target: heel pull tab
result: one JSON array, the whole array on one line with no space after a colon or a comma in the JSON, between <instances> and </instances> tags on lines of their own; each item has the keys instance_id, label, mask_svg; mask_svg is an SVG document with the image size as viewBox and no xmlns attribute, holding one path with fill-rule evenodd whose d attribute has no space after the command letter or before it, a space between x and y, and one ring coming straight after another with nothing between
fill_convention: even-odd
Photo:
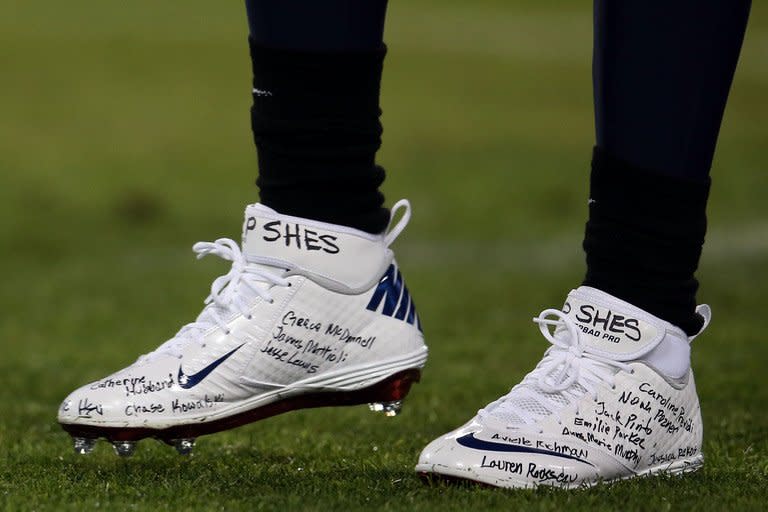
<instances>
[{"instance_id":1,"label":"heel pull tab","mask_svg":"<svg viewBox=\"0 0 768 512\"><path fill-rule=\"evenodd\" d=\"M689 344L707 328L711 321L712 315L711 308L705 304L697 306L695 312L698 314L704 319L704 323L699 331L693 335L689 336L688 338Z\"/></svg>"},{"instance_id":2,"label":"heel pull tab","mask_svg":"<svg viewBox=\"0 0 768 512\"><path fill-rule=\"evenodd\" d=\"M411 207L410 202L406 199L401 199L395 203L391 210L390 219L389 223L385 232L384 241L388 247L394 242L410 221L411 215ZM399 210L403 210L403 213L400 219L394 226L390 228Z\"/></svg>"}]
</instances>

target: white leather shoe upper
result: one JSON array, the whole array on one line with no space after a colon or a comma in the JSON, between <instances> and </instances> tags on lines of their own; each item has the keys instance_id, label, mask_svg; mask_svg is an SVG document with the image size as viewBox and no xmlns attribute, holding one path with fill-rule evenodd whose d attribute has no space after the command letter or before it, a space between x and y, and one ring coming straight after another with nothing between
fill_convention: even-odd
<instances>
[{"instance_id":1,"label":"white leather shoe upper","mask_svg":"<svg viewBox=\"0 0 768 512\"><path fill-rule=\"evenodd\" d=\"M400 201L393 210L404 209L406 213L388 234L372 235L349 228L282 215L262 205L247 206L242 247L228 239L197 243L194 248L200 257L212 253L232 262L230 271L213 282L206 306L195 321L183 327L174 337L121 371L77 389L64 400L59 410L60 423L132 428L137 427L160 429L184 423L212 421L305 392L354 390L367 387L401 370L421 368L428 357L415 308L388 246L405 226L411 213L407 201Z\"/></svg>"}]
</instances>

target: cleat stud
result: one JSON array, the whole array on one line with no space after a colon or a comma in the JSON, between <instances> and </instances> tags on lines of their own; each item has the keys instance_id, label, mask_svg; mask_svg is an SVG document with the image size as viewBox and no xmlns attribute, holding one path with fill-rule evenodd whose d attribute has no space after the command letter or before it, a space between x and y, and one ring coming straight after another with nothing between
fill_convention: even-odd
<instances>
[{"instance_id":1,"label":"cleat stud","mask_svg":"<svg viewBox=\"0 0 768 512\"><path fill-rule=\"evenodd\" d=\"M397 415L401 412L403 404L403 400L394 400L396 401L378 402L370 403L369 408L371 411L384 413L384 415L389 417L393 417Z\"/></svg>"},{"instance_id":2,"label":"cleat stud","mask_svg":"<svg viewBox=\"0 0 768 512\"><path fill-rule=\"evenodd\" d=\"M93 450L97 439L93 438L75 437L73 439L74 449L75 453L81 455L85 455L90 454Z\"/></svg>"},{"instance_id":3,"label":"cleat stud","mask_svg":"<svg viewBox=\"0 0 768 512\"><path fill-rule=\"evenodd\" d=\"M118 456L123 457L130 457L134 453L136 446L136 441L113 441L112 444L115 452Z\"/></svg>"},{"instance_id":4,"label":"cleat stud","mask_svg":"<svg viewBox=\"0 0 768 512\"><path fill-rule=\"evenodd\" d=\"M187 456L191 455L192 451L195 446L195 438L181 438L179 439L173 439L171 442L177 451L180 455Z\"/></svg>"}]
</instances>

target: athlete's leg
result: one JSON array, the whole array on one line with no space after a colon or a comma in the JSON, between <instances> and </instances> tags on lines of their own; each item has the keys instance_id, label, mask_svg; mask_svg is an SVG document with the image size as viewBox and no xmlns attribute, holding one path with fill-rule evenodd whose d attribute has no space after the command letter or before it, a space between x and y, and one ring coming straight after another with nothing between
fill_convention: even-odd
<instances>
[{"instance_id":1,"label":"athlete's leg","mask_svg":"<svg viewBox=\"0 0 768 512\"><path fill-rule=\"evenodd\" d=\"M388 211L382 207L383 197L378 188L384 178L384 170L375 164L375 154L379 147L382 130L380 122L379 93L385 47L382 40L387 0L246 0L250 28L251 52L254 73L253 88L252 128L259 157L259 184L262 202L280 212L349 226L375 233L382 232L388 221Z\"/></svg>"},{"instance_id":2,"label":"athlete's leg","mask_svg":"<svg viewBox=\"0 0 768 512\"><path fill-rule=\"evenodd\" d=\"M384 47L382 37L385 0L247 0L254 74L252 124L259 155L262 204L247 205L241 244L227 238L194 245L199 256L214 254L233 263L228 273L215 280L203 311L169 340L127 368L75 391L60 405L59 422L75 439L75 451L87 454L99 437L112 441L119 455L130 455L137 440L153 436L175 445L182 454L190 452L195 438L298 408L369 403L373 410L396 415L413 382L417 380L428 355L415 308L389 247L408 222L410 214L407 200L396 205L405 215L387 231L390 216L378 188L385 174L374 162L381 135L378 100Z\"/></svg>"},{"instance_id":3,"label":"athlete's leg","mask_svg":"<svg viewBox=\"0 0 768 512\"><path fill-rule=\"evenodd\" d=\"M583 286L569 293L562 311L546 310L537 320L545 337L553 344L538 367L505 396L481 410L469 423L425 447L416 470L429 474L470 479L505 487L519 487L545 484L571 487L658 472L683 473L701 466L702 425L698 399L690 366L690 342L710 321L709 307L695 308L696 282L694 278L706 229L705 209L709 185L708 173L749 10L749 1L645 0L595 0L595 103L597 146L594 153L589 220L584 244L589 269Z\"/></svg>"},{"instance_id":4,"label":"athlete's leg","mask_svg":"<svg viewBox=\"0 0 768 512\"><path fill-rule=\"evenodd\" d=\"M701 322L695 313L697 282L694 278L706 230L705 209L709 187L709 172L724 109L743 38L750 6L749 0L696 1L595 0L594 86L596 138L591 185L590 215L585 240L588 269L584 284L607 291L683 328L689 335L699 330Z\"/></svg>"}]
</instances>

